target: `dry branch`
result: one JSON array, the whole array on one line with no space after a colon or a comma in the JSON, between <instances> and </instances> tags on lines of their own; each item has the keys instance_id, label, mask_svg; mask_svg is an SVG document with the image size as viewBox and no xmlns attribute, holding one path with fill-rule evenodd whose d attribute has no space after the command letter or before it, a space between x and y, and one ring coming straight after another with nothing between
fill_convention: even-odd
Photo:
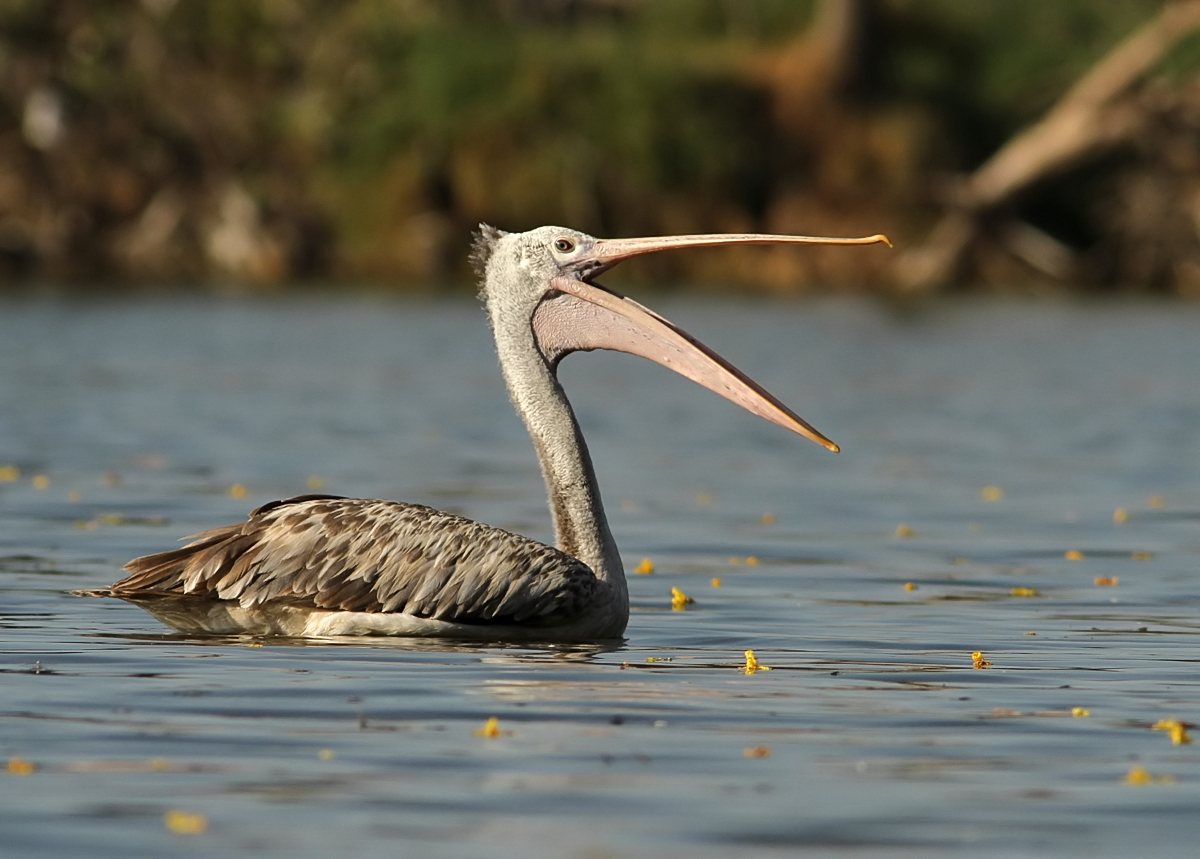
<instances>
[{"instance_id":1,"label":"dry branch","mask_svg":"<svg viewBox=\"0 0 1200 859\"><path fill-rule=\"evenodd\" d=\"M1168 3L1159 15L1118 45L1087 72L1038 123L1018 133L965 182L950 211L937 224L924 245L900 257L897 272L900 285L911 292L931 291L954 281L961 273L971 251L981 237L985 219L1030 187L1130 141L1148 118L1146 112L1132 97L1133 92L1177 43L1200 28L1200 0L1180 0ZM1024 223L1002 227L1000 233L1015 240L1002 242L1013 253L1052 276L1063 277L1070 269L1070 252L1064 247L1053 250L1054 240ZM1041 243L1041 252L1032 246Z\"/></svg>"}]
</instances>

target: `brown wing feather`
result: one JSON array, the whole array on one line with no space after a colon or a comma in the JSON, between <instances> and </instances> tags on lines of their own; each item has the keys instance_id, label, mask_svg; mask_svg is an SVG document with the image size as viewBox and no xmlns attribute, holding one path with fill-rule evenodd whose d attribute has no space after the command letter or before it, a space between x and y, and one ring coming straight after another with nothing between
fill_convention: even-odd
<instances>
[{"instance_id":1,"label":"brown wing feather","mask_svg":"<svg viewBox=\"0 0 1200 859\"><path fill-rule=\"evenodd\" d=\"M124 567L132 574L112 586L111 595L172 594L235 601L248 608L278 601L329 609L370 612L398 612L460 623L559 622L581 613L599 588L594 572L577 559L539 542L421 505L325 496L303 496L266 505L252 512L247 522L205 531L183 548L134 559Z\"/></svg>"}]
</instances>

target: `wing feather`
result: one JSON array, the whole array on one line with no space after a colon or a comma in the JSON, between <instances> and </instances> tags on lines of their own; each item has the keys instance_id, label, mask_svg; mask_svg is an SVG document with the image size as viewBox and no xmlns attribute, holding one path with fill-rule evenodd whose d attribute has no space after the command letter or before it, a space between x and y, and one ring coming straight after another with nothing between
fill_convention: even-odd
<instances>
[{"instance_id":1,"label":"wing feather","mask_svg":"<svg viewBox=\"0 0 1200 859\"><path fill-rule=\"evenodd\" d=\"M397 612L461 623L560 622L583 612L600 586L593 572L582 562L554 548L512 533L420 505L324 496L306 496L268 504L253 512L245 523L214 529L195 536L185 548L134 559L125 567L131 574L113 586L112 594L165 593L234 601L247 608L279 601L321 608L368 612Z\"/></svg>"}]
</instances>

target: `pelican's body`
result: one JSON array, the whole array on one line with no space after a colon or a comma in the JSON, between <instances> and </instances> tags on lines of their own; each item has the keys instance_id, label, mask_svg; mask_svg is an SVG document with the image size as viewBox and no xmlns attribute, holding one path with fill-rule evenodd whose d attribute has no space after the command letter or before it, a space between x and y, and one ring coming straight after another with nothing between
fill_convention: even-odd
<instances>
[{"instance_id":1,"label":"pelican's body","mask_svg":"<svg viewBox=\"0 0 1200 859\"><path fill-rule=\"evenodd\" d=\"M137 559L128 566L134 575L113 587L113 595L134 599L166 624L189 632L270 634L303 637L374 634L435 637L560 640L602 639L621 634L629 611L625 591L611 592L582 561L537 541L428 507L391 501L305 496L259 507L246 522L205 532L183 549ZM206 595L201 600L164 596L176 592Z\"/></svg>"},{"instance_id":2,"label":"pelican's body","mask_svg":"<svg viewBox=\"0 0 1200 859\"><path fill-rule=\"evenodd\" d=\"M632 255L675 247L770 242L869 244L885 238L843 239L750 235L604 240L554 226L514 235L484 226L474 252L501 365L514 404L529 430L545 476L558 548L417 504L308 495L255 509L246 522L204 532L182 549L136 558L125 567L131 574L107 590L86 592L135 601L168 625L187 632L271 634L314 637L375 634L504 640L582 641L619 638L629 617L628 590L618 549L608 526L587 447L555 373L560 359L571 352L605 348L641 355L669 367L759 415L837 450L836 446L714 352L642 306L593 282L593 277Z\"/></svg>"}]
</instances>

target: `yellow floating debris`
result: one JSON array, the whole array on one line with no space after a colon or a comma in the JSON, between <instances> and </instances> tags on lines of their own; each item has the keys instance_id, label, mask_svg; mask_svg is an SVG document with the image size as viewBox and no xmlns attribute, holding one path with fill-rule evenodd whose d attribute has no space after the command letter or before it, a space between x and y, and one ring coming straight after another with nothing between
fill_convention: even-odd
<instances>
[{"instance_id":1,"label":"yellow floating debris","mask_svg":"<svg viewBox=\"0 0 1200 859\"><path fill-rule=\"evenodd\" d=\"M754 556L749 556L745 559L744 563L748 565L759 565L759 559Z\"/></svg>"},{"instance_id":2,"label":"yellow floating debris","mask_svg":"<svg viewBox=\"0 0 1200 859\"><path fill-rule=\"evenodd\" d=\"M1150 772L1139 766L1134 766L1127 774L1124 779L1126 783L1134 785L1143 785L1154 783L1154 778Z\"/></svg>"},{"instance_id":3,"label":"yellow floating debris","mask_svg":"<svg viewBox=\"0 0 1200 859\"><path fill-rule=\"evenodd\" d=\"M918 586L912 582L908 582L903 585L903 588L907 591L914 591L918 589Z\"/></svg>"},{"instance_id":4,"label":"yellow floating debris","mask_svg":"<svg viewBox=\"0 0 1200 859\"><path fill-rule=\"evenodd\" d=\"M82 495L80 491L76 489L72 489L74 490L69 491L67 497L69 503L78 503L81 501Z\"/></svg>"},{"instance_id":5,"label":"yellow floating debris","mask_svg":"<svg viewBox=\"0 0 1200 859\"><path fill-rule=\"evenodd\" d=\"M654 571L654 564L650 559L644 558L633 571L636 575L651 575Z\"/></svg>"},{"instance_id":6,"label":"yellow floating debris","mask_svg":"<svg viewBox=\"0 0 1200 859\"><path fill-rule=\"evenodd\" d=\"M722 579L718 577L713 577L711 580L711 587L718 588L722 586Z\"/></svg>"},{"instance_id":7,"label":"yellow floating debris","mask_svg":"<svg viewBox=\"0 0 1200 859\"><path fill-rule=\"evenodd\" d=\"M1119 579L1115 576L1103 576L1094 578L1094 584L1098 586L1114 586L1118 585Z\"/></svg>"},{"instance_id":8,"label":"yellow floating debris","mask_svg":"<svg viewBox=\"0 0 1200 859\"><path fill-rule=\"evenodd\" d=\"M164 824L168 830L177 834L196 835L204 833L208 826L208 819L203 814L194 814L178 810L170 810L164 816Z\"/></svg>"},{"instance_id":9,"label":"yellow floating debris","mask_svg":"<svg viewBox=\"0 0 1200 859\"><path fill-rule=\"evenodd\" d=\"M672 587L672 600L671 604L672 610L679 611L685 610L687 605L694 604L695 600L676 587Z\"/></svg>"},{"instance_id":10,"label":"yellow floating debris","mask_svg":"<svg viewBox=\"0 0 1200 859\"><path fill-rule=\"evenodd\" d=\"M699 492L695 497L695 501L698 506L706 507L712 505L713 498L708 492Z\"/></svg>"},{"instance_id":11,"label":"yellow floating debris","mask_svg":"<svg viewBox=\"0 0 1200 859\"><path fill-rule=\"evenodd\" d=\"M1010 590L1010 595L1020 597L1035 597L1040 595L1037 589L1028 587L1015 587Z\"/></svg>"},{"instance_id":12,"label":"yellow floating debris","mask_svg":"<svg viewBox=\"0 0 1200 859\"><path fill-rule=\"evenodd\" d=\"M1192 726L1189 724L1172 718L1160 720L1151 726L1151 730L1160 730L1168 732L1172 743L1176 745L1192 744L1192 739L1187 729Z\"/></svg>"},{"instance_id":13,"label":"yellow floating debris","mask_svg":"<svg viewBox=\"0 0 1200 859\"><path fill-rule=\"evenodd\" d=\"M1128 512L1123 508L1117 508L1113 514L1113 519L1115 523L1120 524L1126 522L1128 518Z\"/></svg>"},{"instance_id":14,"label":"yellow floating debris","mask_svg":"<svg viewBox=\"0 0 1200 859\"><path fill-rule=\"evenodd\" d=\"M772 753L769 747L761 745L744 748L743 755L748 758L762 758L767 757Z\"/></svg>"},{"instance_id":15,"label":"yellow floating debris","mask_svg":"<svg viewBox=\"0 0 1200 859\"><path fill-rule=\"evenodd\" d=\"M229 494L232 498L241 499L247 495L247 490L245 486L239 483L230 487Z\"/></svg>"},{"instance_id":16,"label":"yellow floating debris","mask_svg":"<svg viewBox=\"0 0 1200 859\"><path fill-rule=\"evenodd\" d=\"M1069 550L1064 553L1064 558L1068 560L1077 561L1083 560L1085 556L1083 552L1078 550Z\"/></svg>"},{"instance_id":17,"label":"yellow floating debris","mask_svg":"<svg viewBox=\"0 0 1200 859\"><path fill-rule=\"evenodd\" d=\"M334 750L327 748L319 749L317 756L319 760L326 761L334 759L335 755Z\"/></svg>"},{"instance_id":18,"label":"yellow floating debris","mask_svg":"<svg viewBox=\"0 0 1200 859\"><path fill-rule=\"evenodd\" d=\"M1145 561L1153 560L1154 557L1152 553L1148 552L1133 552L1130 556L1132 560Z\"/></svg>"},{"instance_id":19,"label":"yellow floating debris","mask_svg":"<svg viewBox=\"0 0 1200 859\"><path fill-rule=\"evenodd\" d=\"M974 651L971 655L973 666L976 669L984 669L992 666L992 663L984 658L984 654L980 651Z\"/></svg>"},{"instance_id":20,"label":"yellow floating debris","mask_svg":"<svg viewBox=\"0 0 1200 859\"><path fill-rule=\"evenodd\" d=\"M1090 717L1090 711L1083 707L1073 707L1070 714L1074 717Z\"/></svg>"},{"instance_id":21,"label":"yellow floating debris","mask_svg":"<svg viewBox=\"0 0 1200 859\"><path fill-rule=\"evenodd\" d=\"M491 738L496 738L507 732L502 732L499 726L499 722L497 717L490 717L485 723L483 727L472 732L476 736Z\"/></svg>"},{"instance_id":22,"label":"yellow floating debris","mask_svg":"<svg viewBox=\"0 0 1200 859\"><path fill-rule=\"evenodd\" d=\"M990 485L983 488L980 492L980 496L983 501L990 502L997 502L1003 499L1004 493L1000 487L994 485Z\"/></svg>"},{"instance_id":23,"label":"yellow floating debris","mask_svg":"<svg viewBox=\"0 0 1200 859\"><path fill-rule=\"evenodd\" d=\"M646 658L646 663L666 663L673 662L673 657L657 657L651 656Z\"/></svg>"},{"instance_id":24,"label":"yellow floating debris","mask_svg":"<svg viewBox=\"0 0 1200 859\"><path fill-rule=\"evenodd\" d=\"M899 538L907 538L913 536L915 532L911 527L905 524L899 524L895 530L894 535Z\"/></svg>"},{"instance_id":25,"label":"yellow floating debris","mask_svg":"<svg viewBox=\"0 0 1200 859\"><path fill-rule=\"evenodd\" d=\"M325 482L321 477L314 475L307 477L307 487L311 490L316 491L324 488Z\"/></svg>"},{"instance_id":26,"label":"yellow floating debris","mask_svg":"<svg viewBox=\"0 0 1200 859\"><path fill-rule=\"evenodd\" d=\"M50 478L44 474L37 474L32 479L32 484L34 489L41 490L45 490L49 488L50 484Z\"/></svg>"},{"instance_id":27,"label":"yellow floating debris","mask_svg":"<svg viewBox=\"0 0 1200 859\"><path fill-rule=\"evenodd\" d=\"M768 671L773 669L758 662L753 650L746 650L744 654L746 661L743 670L746 675L751 675L759 671Z\"/></svg>"},{"instance_id":28,"label":"yellow floating debris","mask_svg":"<svg viewBox=\"0 0 1200 859\"><path fill-rule=\"evenodd\" d=\"M764 513L760 519L760 523L764 525L768 525L773 524L776 520L774 515L770 513Z\"/></svg>"},{"instance_id":29,"label":"yellow floating debris","mask_svg":"<svg viewBox=\"0 0 1200 859\"><path fill-rule=\"evenodd\" d=\"M18 757L11 757L7 765L7 770L11 775L24 776L32 774L35 770L35 765L31 762Z\"/></svg>"},{"instance_id":30,"label":"yellow floating debris","mask_svg":"<svg viewBox=\"0 0 1200 859\"><path fill-rule=\"evenodd\" d=\"M16 482L20 477L20 470L15 466L7 465L5 466L0 466L0 482Z\"/></svg>"},{"instance_id":31,"label":"yellow floating debris","mask_svg":"<svg viewBox=\"0 0 1200 859\"><path fill-rule=\"evenodd\" d=\"M1154 775L1142 767L1138 766L1133 766L1124 778L1124 783L1138 786L1154 784L1172 784L1175 780L1173 776L1169 775Z\"/></svg>"},{"instance_id":32,"label":"yellow floating debris","mask_svg":"<svg viewBox=\"0 0 1200 859\"><path fill-rule=\"evenodd\" d=\"M1153 495L1148 500L1148 504L1151 508L1158 509L1165 506L1165 498L1160 495Z\"/></svg>"}]
</instances>

